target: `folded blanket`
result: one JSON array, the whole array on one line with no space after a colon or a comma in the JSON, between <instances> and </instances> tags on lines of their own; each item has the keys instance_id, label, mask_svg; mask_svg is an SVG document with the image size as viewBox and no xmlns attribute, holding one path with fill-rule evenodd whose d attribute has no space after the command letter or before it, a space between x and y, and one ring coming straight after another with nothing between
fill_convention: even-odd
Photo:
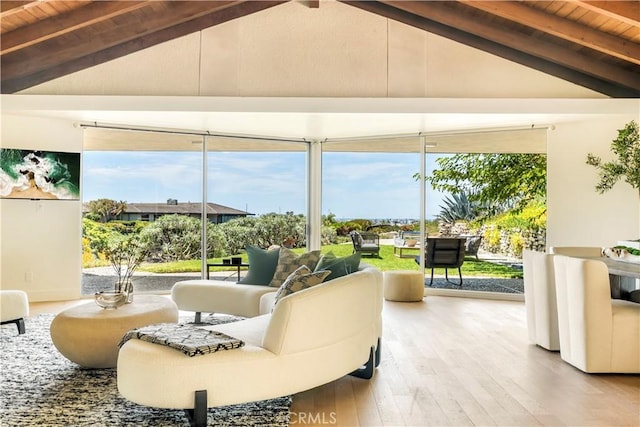
<instances>
[{"instance_id":1,"label":"folded blanket","mask_svg":"<svg viewBox=\"0 0 640 427\"><path fill-rule=\"evenodd\" d=\"M118 345L120 347L130 339L138 339L149 342L164 345L178 350L191 357L198 355L202 355L224 350L228 350L238 348L243 346L244 342L238 339L216 331L212 331L198 327L193 324L184 324L162 323L135 329L127 332Z\"/></svg>"}]
</instances>

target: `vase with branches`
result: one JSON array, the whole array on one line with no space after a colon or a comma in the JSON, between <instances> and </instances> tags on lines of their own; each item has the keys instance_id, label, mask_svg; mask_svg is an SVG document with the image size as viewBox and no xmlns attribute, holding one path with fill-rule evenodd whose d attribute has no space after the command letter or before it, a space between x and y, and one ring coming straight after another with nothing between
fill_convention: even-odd
<instances>
[{"instance_id":1,"label":"vase with branches","mask_svg":"<svg viewBox=\"0 0 640 427\"><path fill-rule=\"evenodd\" d=\"M105 255L111 264L117 277L115 285L115 291L126 294L128 304L133 301L133 288L132 277L135 271L146 258L149 252L148 246L143 244L135 235L126 236L120 235L114 235L108 242L104 250Z\"/></svg>"},{"instance_id":2,"label":"vase with branches","mask_svg":"<svg viewBox=\"0 0 640 427\"><path fill-rule=\"evenodd\" d=\"M611 150L618 158L611 161L605 162L600 158L591 153L587 155L587 164L596 167L599 171L599 181L596 185L596 189L599 193L603 193L613 187L622 178L640 193L640 137L638 123L635 121L631 121L622 129L618 130L618 137L611 144Z\"/></svg>"}]
</instances>

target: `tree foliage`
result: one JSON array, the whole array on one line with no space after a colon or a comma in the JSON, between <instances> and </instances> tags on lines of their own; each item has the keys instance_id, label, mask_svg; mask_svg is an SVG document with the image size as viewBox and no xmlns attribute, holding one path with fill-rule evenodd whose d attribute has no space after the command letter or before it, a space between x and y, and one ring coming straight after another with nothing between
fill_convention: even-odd
<instances>
[{"instance_id":1,"label":"tree foliage","mask_svg":"<svg viewBox=\"0 0 640 427\"><path fill-rule=\"evenodd\" d=\"M512 207L517 208L523 208L529 201L546 197L546 155L540 154L459 154L449 157L441 157L437 159L438 167L431 176L425 177L434 189L454 194L466 193L470 201L479 203L485 206L492 214ZM417 173L414 178L420 178Z\"/></svg>"},{"instance_id":2,"label":"tree foliage","mask_svg":"<svg viewBox=\"0 0 640 427\"><path fill-rule=\"evenodd\" d=\"M611 151L617 156L616 160L605 162L600 158L589 152L586 163L597 168L599 172L599 181L594 188L601 194L610 189L622 178L634 188L640 191L640 140L638 123L635 121L631 121L622 129L618 129L618 137L611 144Z\"/></svg>"},{"instance_id":3,"label":"tree foliage","mask_svg":"<svg viewBox=\"0 0 640 427\"><path fill-rule=\"evenodd\" d=\"M98 218L100 222L106 223L108 221L116 217L126 210L128 204L124 201L117 201L109 199L98 199L87 202L89 213Z\"/></svg>"}]
</instances>

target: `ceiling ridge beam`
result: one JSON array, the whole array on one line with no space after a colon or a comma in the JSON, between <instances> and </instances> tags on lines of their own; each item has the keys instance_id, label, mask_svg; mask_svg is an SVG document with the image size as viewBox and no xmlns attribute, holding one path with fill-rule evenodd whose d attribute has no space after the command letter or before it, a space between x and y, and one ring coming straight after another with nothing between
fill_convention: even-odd
<instances>
[{"instance_id":1,"label":"ceiling ridge beam","mask_svg":"<svg viewBox=\"0 0 640 427\"><path fill-rule=\"evenodd\" d=\"M109 19L118 15L138 9L147 5L149 0L143 1L107 1L93 2L85 6L62 15L52 17L27 26L18 28L10 32L3 34L1 40L0 54L4 54L42 42L56 37Z\"/></svg>"},{"instance_id":2,"label":"ceiling ridge beam","mask_svg":"<svg viewBox=\"0 0 640 427\"><path fill-rule=\"evenodd\" d=\"M633 63L640 64L640 45L624 38L613 36L580 23L539 10L522 3L507 1L492 1L460 0L458 2L526 26L572 42L577 43L598 51Z\"/></svg>"},{"instance_id":3,"label":"ceiling ridge beam","mask_svg":"<svg viewBox=\"0 0 640 427\"><path fill-rule=\"evenodd\" d=\"M215 11L178 25L147 34L137 39L132 39L122 43L108 47L97 52L65 61L52 66L27 73L18 71L10 75L6 74L4 62L2 66L0 92L4 94L16 92L48 81L75 72L100 64L173 39L182 36L266 9L286 2L286 0L265 0L244 2L234 6ZM6 58L0 57L3 62Z\"/></svg>"},{"instance_id":4,"label":"ceiling ridge beam","mask_svg":"<svg viewBox=\"0 0 640 427\"><path fill-rule=\"evenodd\" d=\"M457 2L448 2L432 1L426 2L410 1L380 1L380 2L414 15L419 19L429 19L473 35L522 52L572 69L597 78L620 83L627 87L640 91L640 80L637 73L630 72L623 68L599 61L595 61L584 54L541 39L528 37L522 33L518 38L511 31L482 20L461 16L460 10L455 10L456 4L468 9L470 8Z\"/></svg>"},{"instance_id":5,"label":"ceiling ridge beam","mask_svg":"<svg viewBox=\"0 0 640 427\"><path fill-rule=\"evenodd\" d=\"M430 19L417 17L417 16L380 2L351 0L339 0L344 3L432 33L486 52L585 87L612 97L627 98L633 98L640 97L640 90L606 79L598 78L578 70L568 68L549 61L481 37L473 35L458 28L446 25Z\"/></svg>"}]
</instances>

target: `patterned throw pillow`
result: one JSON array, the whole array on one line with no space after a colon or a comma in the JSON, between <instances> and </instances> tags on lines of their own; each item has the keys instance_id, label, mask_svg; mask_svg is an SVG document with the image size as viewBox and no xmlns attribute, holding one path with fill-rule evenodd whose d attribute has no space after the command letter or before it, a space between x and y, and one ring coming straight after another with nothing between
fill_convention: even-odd
<instances>
[{"instance_id":1,"label":"patterned throw pillow","mask_svg":"<svg viewBox=\"0 0 640 427\"><path fill-rule=\"evenodd\" d=\"M322 283L324 280L331 272L326 270L312 272L307 266L303 265L297 269L291 274L288 277L279 288L275 297L274 307L278 302L278 301L286 296L301 290L309 288Z\"/></svg>"},{"instance_id":2,"label":"patterned throw pillow","mask_svg":"<svg viewBox=\"0 0 640 427\"><path fill-rule=\"evenodd\" d=\"M291 250L284 247L280 249L277 266L274 274L269 286L276 287L280 287L289 276L297 269L301 266L305 265L312 271L314 270L320 258L320 250L304 253L299 256Z\"/></svg>"},{"instance_id":3,"label":"patterned throw pillow","mask_svg":"<svg viewBox=\"0 0 640 427\"><path fill-rule=\"evenodd\" d=\"M246 276L237 283L260 285L269 285L274 275L278 263L279 255L279 249L265 250L258 247L251 246L247 246L246 251L248 256L249 270Z\"/></svg>"},{"instance_id":4,"label":"patterned throw pillow","mask_svg":"<svg viewBox=\"0 0 640 427\"><path fill-rule=\"evenodd\" d=\"M327 281L350 274L357 271L359 267L361 258L361 253L357 253L344 257L337 257L331 252L330 252L322 256L315 269L315 271L326 270L330 270L331 274L325 279Z\"/></svg>"}]
</instances>

